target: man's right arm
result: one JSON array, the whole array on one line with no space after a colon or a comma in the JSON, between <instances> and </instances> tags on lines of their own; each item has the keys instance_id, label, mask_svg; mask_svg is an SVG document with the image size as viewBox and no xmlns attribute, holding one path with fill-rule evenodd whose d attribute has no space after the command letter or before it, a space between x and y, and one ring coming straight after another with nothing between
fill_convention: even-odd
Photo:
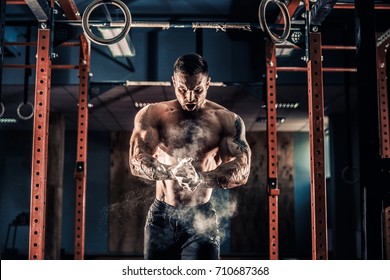
<instances>
[{"instance_id":1,"label":"man's right arm","mask_svg":"<svg viewBox=\"0 0 390 280\"><path fill-rule=\"evenodd\" d=\"M134 122L134 129L130 139L129 162L131 173L135 176L154 181L161 180L169 180L173 179L173 176L169 169L170 166L160 163L153 155L159 144L159 136L155 120L152 106L147 106L139 111L136 116Z\"/></svg>"}]
</instances>

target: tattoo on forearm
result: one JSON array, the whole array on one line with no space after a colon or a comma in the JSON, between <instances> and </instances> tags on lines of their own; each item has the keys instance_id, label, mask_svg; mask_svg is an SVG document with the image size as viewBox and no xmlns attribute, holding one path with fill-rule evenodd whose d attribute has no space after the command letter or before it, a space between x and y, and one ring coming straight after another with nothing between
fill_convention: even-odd
<instances>
[{"instance_id":1,"label":"tattoo on forearm","mask_svg":"<svg viewBox=\"0 0 390 280\"><path fill-rule=\"evenodd\" d=\"M224 168L221 173L217 175L218 181L218 182L222 188L230 188L239 185L243 184L247 179L249 175L249 165L247 166L240 166L236 165L238 166L229 166L229 168Z\"/></svg>"},{"instance_id":2,"label":"tattoo on forearm","mask_svg":"<svg viewBox=\"0 0 390 280\"><path fill-rule=\"evenodd\" d=\"M153 181L169 179L169 173L167 169L161 164L155 160L146 158L142 158L140 159L136 159L132 161L133 173L137 174L142 177Z\"/></svg>"},{"instance_id":3,"label":"tattoo on forearm","mask_svg":"<svg viewBox=\"0 0 390 280\"><path fill-rule=\"evenodd\" d=\"M248 150L248 146L246 142L242 140L244 136L244 132L245 134L243 127L242 122L238 116L237 115L235 122L236 135L235 135L233 139L233 143L237 144L237 149L240 149L242 153Z\"/></svg>"}]
</instances>

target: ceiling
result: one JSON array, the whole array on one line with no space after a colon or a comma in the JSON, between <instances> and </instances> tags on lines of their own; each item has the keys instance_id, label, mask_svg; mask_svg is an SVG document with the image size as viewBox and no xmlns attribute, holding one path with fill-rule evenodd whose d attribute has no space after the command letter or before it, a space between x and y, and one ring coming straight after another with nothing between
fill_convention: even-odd
<instances>
[{"instance_id":1,"label":"ceiling","mask_svg":"<svg viewBox=\"0 0 390 280\"><path fill-rule=\"evenodd\" d=\"M240 115L244 119L248 131L265 130L264 87L265 54L264 49L264 34L258 29L250 31L234 30L221 31L211 30L204 31L200 37L192 30L181 30L139 29L133 28L129 34L136 48L136 56L131 58L112 58L106 46L99 46L92 42L90 93L89 129L111 131L132 130L134 116L142 105L175 98L174 93L169 82L173 60L184 52L201 50L209 63L214 84L209 90L208 97ZM259 1L217 0L129 0L123 1L130 9L133 21L163 21L186 22L196 21L213 22L233 22L258 24L257 11ZM277 82L277 101L280 105L277 111L280 121L278 125L279 131L308 131L307 104L307 78L305 72L279 72ZM4 67L1 98L5 108L3 119L16 119L16 123L0 123L0 129L32 129L33 119L23 120L18 117L16 108L26 100L33 103L34 99L34 71ZM51 111L65 114L68 129L77 129L77 105L78 95L77 70L53 70L51 93ZM333 9L320 26L324 45L354 45L354 10ZM6 4L6 41L35 41L37 23L36 18L27 5L16 5ZM345 93L354 94L355 75L351 73L324 73L325 113L327 115L345 111ZM26 57L27 48L19 46L13 49L7 46L4 59L4 65L17 64L34 64L35 48L31 48L29 58ZM324 50L324 67L354 67L354 52L336 53ZM58 11L55 17L55 28L67 30L69 41L76 41L81 28L69 25L59 3L55 6ZM306 67L301 58L304 54L303 50L298 49L292 51L288 56L278 56L278 66ZM55 49L59 56L52 64L77 64L78 54L77 48L69 49ZM390 10L376 10L376 23L378 32L385 32L390 26L388 19ZM81 15L91 1L74 0ZM19 109L23 116L30 114L30 108L24 105ZM279 12L272 6L269 13L275 20ZM389 1L376 1L377 4L387 5ZM27 74L28 87L24 82ZM343 4L354 2L342 0ZM294 16L299 20L299 12ZM28 30L32 32L28 40Z\"/></svg>"}]
</instances>

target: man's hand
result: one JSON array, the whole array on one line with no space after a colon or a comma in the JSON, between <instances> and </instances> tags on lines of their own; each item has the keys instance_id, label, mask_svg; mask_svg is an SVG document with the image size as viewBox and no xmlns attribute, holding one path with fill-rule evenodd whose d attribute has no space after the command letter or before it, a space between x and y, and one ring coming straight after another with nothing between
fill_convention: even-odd
<instances>
[{"instance_id":1,"label":"man's hand","mask_svg":"<svg viewBox=\"0 0 390 280\"><path fill-rule=\"evenodd\" d=\"M191 162L192 162L193 158L185 158L183 159L179 159L179 163L171 169L173 176L178 182L180 186L187 190L193 191L199 186L202 181L202 180L199 174L195 169Z\"/></svg>"}]
</instances>

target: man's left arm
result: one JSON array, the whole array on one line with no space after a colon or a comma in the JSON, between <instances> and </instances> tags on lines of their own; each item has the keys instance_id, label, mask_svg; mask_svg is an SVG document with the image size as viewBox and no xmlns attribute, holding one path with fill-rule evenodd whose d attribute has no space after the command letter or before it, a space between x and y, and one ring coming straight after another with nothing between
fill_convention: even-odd
<instances>
[{"instance_id":1,"label":"man's left arm","mask_svg":"<svg viewBox=\"0 0 390 280\"><path fill-rule=\"evenodd\" d=\"M230 189L245 184L249 178L251 159L251 151L245 136L245 125L243 121L239 116L234 114L234 118L226 118L232 120L226 124L226 130L221 142L219 149L220 156L223 162L214 170L206 172L200 172L203 181L200 187L209 188L217 188Z\"/></svg>"}]
</instances>

